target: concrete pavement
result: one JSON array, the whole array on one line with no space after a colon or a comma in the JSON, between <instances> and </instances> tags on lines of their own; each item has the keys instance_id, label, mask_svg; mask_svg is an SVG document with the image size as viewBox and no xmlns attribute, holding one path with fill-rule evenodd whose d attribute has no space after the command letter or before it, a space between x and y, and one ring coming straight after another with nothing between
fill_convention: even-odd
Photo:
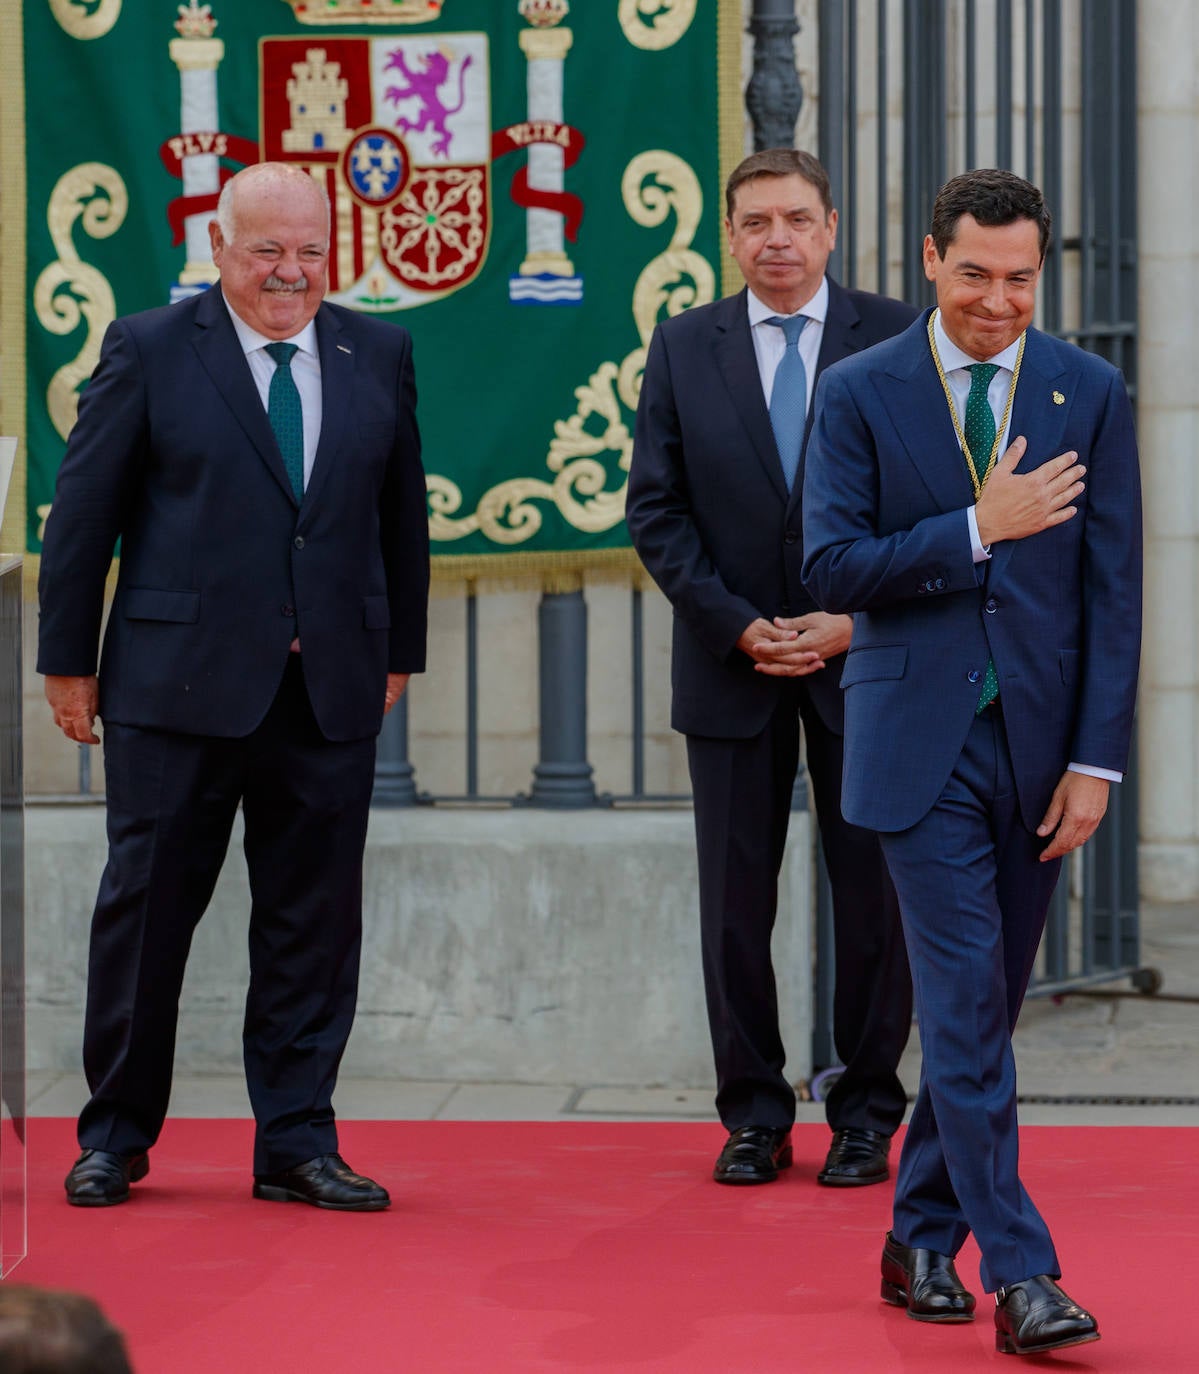
<instances>
[{"instance_id":1,"label":"concrete pavement","mask_svg":"<svg viewBox=\"0 0 1199 1374\"><path fill-rule=\"evenodd\" d=\"M1199 1125L1199 907L1180 905L1146 905L1142 912L1142 964L1160 969L1164 984L1156 997L1135 993L1125 981L1057 999L1033 998L1026 1004L1015 1039L1024 1123ZM613 1087L600 1082L535 1084L412 1079L343 1077L337 1092L337 1112L345 1119L480 1120L715 1120L710 1086L649 1084L639 1087ZM247 1116L250 1110L240 1074L177 1077L170 1111L177 1116ZM86 1096L81 1072L30 1074L29 1111L32 1116L74 1116ZM919 1077L918 1037L915 1031L901 1071L912 1092ZM800 1121L823 1120L821 1103L799 1102Z\"/></svg>"}]
</instances>

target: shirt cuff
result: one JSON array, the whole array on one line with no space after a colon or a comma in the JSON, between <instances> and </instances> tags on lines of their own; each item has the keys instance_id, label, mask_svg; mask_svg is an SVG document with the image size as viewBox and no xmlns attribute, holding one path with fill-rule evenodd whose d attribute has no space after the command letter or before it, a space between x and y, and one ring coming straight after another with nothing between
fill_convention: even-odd
<instances>
[{"instance_id":1,"label":"shirt cuff","mask_svg":"<svg viewBox=\"0 0 1199 1374\"><path fill-rule=\"evenodd\" d=\"M1066 770L1114 782L1122 782L1124 774L1120 772L1093 766L1070 762Z\"/></svg>"},{"instance_id":2,"label":"shirt cuff","mask_svg":"<svg viewBox=\"0 0 1199 1374\"><path fill-rule=\"evenodd\" d=\"M988 561L991 557L990 546L984 546L981 542L979 535L975 510L973 506L968 506L966 510L974 564Z\"/></svg>"}]
</instances>

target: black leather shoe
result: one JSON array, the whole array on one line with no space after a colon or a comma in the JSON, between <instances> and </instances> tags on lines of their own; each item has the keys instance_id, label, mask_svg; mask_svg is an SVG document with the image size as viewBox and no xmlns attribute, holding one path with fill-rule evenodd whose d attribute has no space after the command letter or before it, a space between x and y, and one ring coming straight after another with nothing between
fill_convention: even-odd
<instances>
[{"instance_id":1,"label":"black leather shoe","mask_svg":"<svg viewBox=\"0 0 1199 1374\"><path fill-rule=\"evenodd\" d=\"M881 1263L881 1297L887 1304L906 1308L910 1318L927 1322L960 1323L972 1320L976 1299L963 1285L956 1272L952 1258L929 1249L903 1246L888 1231L885 1240Z\"/></svg>"},{"instance_id":2,"label":"black leather shoe","mask_svg":"<svg viewBox=\"0 0 1199 1374\"><path fill-rule=\"evenodd\" d=\"M367 1177L354 1173L336 1153L329 1153L276 1173L255 1176L253 1196L259 1199L284 1202L297 1201L328 1209L348 1211L371 1211L386 1209L390 1203L390 1196L383 1187Z\"/></svg>"},{"instance_id":3,"label":"black leather shoe","mask_svg":"<svg viewBox=\"0 0 1199 1374\"><path fill-rule=\"evenodd\" d=\"M998 1352L1022 1355L1034 1354L1098 1340L1100 1336L1096 1318L1078 1305L1046 1274L1000 1288L996 1294L996 1348Z\"/></svg>"},{"instance_id":4,"label":"black leather shoe","mask_svg":"<svg viewBox=\"0 0 1199 1374\"><path fill-rule=\"evenodd\" d=\"M890 1146L890 1137L879 1132L858 1128L843 1128L835 1131L824 1167L817 1176L817 1182L827 1186L850 1187L869 1185L886 1181L889 1177L888 1159Z\"/></svg>"},{"instance_id":5,"label":"black leather shoe","mask_svg":"<svg viewBox=\"0 0 1199 1374\"><path fill-rule=\"evenodd\" d=\"M130 1195L130 1184L144 1178L150 1170L146 1151L130 1155L85 1148L66 1177L65 1186L68 1204L84 1207L99 1207L115 1205L127 1201Z\"/></svg>"},{"instance_id":6,"label":"black leather shoe","mask_svg":"<svg viewBox=\"0 0 1199 1374\"><path fill-rule=\"evenodd\" d=\"M717 1182L727 1184L757 1184L775 1181L780 1170L792 1164L791 1130L748 1125L732 1131L716 1163L713 1176Z\"/></svg>"}]
</instances>

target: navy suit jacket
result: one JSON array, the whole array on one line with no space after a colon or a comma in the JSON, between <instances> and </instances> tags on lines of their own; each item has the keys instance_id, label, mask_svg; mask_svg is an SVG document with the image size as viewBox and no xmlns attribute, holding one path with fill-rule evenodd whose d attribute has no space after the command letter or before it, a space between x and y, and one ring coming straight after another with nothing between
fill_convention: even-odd
<instances>
[{"instance_id":1,"label":"navy suit jacket","mask_svg":"<svg viewBox=\"0 0 1199 1374\"><path fill-rule=\"evenodd\" d=\"M211 736L244 737L262 720L280 685L293 636L300 634L305 681L316 720L327 739L346 740L370 736L381 726L387 672L418 672L424 668L428 577L428 532L408 331L326 303L316 313L323 402L319 445L307 490L297 507L266 413L218 287L183 302L120 319L107 330L97 368L82 396L46 528L41 562L40 673L83 676L95 673L107 574L118 537L121 541L119 573L100 666L100 714L105 721Z\"/></svg>"},{"instance_id":2,"label":"navy suit jacket","mask_svg":"<svg viewBox=\"0 0 1199 1374\"><path fill-rule=\"evenodd\" d=\"M751 659L734 646L753 619L803 615L817 608L801 581L801 470L789 497L759 376L744 292L662 321L651 339L640 395L626 505L627 526L640 558L674 607L672 725L683 733L722 738L750 738L764 729L786 680L755 673ZM904 303L844 288L830 280L828 308L816 372L904 329L917 313ZM841 733L840 658L805 680L825 724Z\"/></svg>"},{"instance_id":3,"label":"navy suit jacket","mask_svg":"<svg viewBox=\"0 0 1199 1374\"><path fill-rule=\"evenodd\" d=\"M1018 470L1024 473L1070 449L1088 470L1076 517L1025 539L997 543L979 581L972 556L965 508L975 499L927 338L927 313L904 334L829 370L821 380L815 428L808 448L804 498L807 585L826 611L854 613L854 633L843 671L846 716L843 809L848 821L886 833L907 829L930 809L947 781L970 729L987 656L993 656L1024 824L1035 829L1068 762L1124 771L1131 741L1140 646L1142 553L1138 462L1130 403L1121 374L1106 361L1030 328L1008 433L1029 440Z\"/></svg>"}]
</instances>

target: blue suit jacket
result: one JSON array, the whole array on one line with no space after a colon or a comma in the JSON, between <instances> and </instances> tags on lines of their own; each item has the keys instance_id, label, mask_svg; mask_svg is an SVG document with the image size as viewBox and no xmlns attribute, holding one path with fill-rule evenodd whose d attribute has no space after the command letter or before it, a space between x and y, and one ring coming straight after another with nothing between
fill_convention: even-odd
<instances>
[{"instance_id":1,"label":"blue suit jacket","mask_svg":"<svg viewBox=\"0 0 1199 1374\"><path fill-rule=\"evenodd\" d=\"M800 476L788 495L761 385L744 292L662 321L651 339L641 391L626 506L627 525L640 558L674 607L672 725L681 732L719 738L750 738L764 729L786 680L755 673L751 660L734 646L753 619L800 615L817 609L801 583ZM910 306L865 292L847 291L830 279L828 309L816 372L904 329L916 314ZM825 724L841 733L840 659L805 680Z\"/></svg>"},{"instance_id":2,"label":"blue suit jacket","mask_svg":"<svg viewBox=\"0 0 1199 1374\"><path fill-rule=\"evenodd\" d=\"M316 315L323 397L320 443L302 504L296 504L270 425L218 287L182 303L119 319L109 327L62 464L41 555L39 672L82 676L95 672L106 578L117 538L122 539L119 573L100 666L100 715L107 721L197 734L243 737L263 718L279 687L293 636L299 632L306 685L320 730L334 741L366 737L380 728L387 672L417 672L424 668L428 574L427 516L417 428L410 338L406 330L324 303Z\"/></svg>"},{"instance_id":3,"label":"blue suit jacket","mask_svg":"<svg viewBox=\"0 0 1199 1374\"><path fill-rule=\"evenodd\" d=\"M1030 328L1011 420L1010 437L1026 436L1029 448L1017 471L1026 471L1072 448L1088 470L1076 517L1028 538L996 544L981 583L972 560L966 513L974 495L927 340L927 314L903 335L830 369L821 380L815 429L808 449L804 498L805 579L816 600L828 611L855 612L854 634L843 672L846 714L843 807L847 820L882 832L906 829L927 813L949 778L970 727L988 654L994 658L1024 823L1035 830L1069 761L1120 771L1126 767L1132 731L1141 625L1141 521L1137 454L1129 399L1120 372L1095 356Z\"/></svg>"}]
</instances>

